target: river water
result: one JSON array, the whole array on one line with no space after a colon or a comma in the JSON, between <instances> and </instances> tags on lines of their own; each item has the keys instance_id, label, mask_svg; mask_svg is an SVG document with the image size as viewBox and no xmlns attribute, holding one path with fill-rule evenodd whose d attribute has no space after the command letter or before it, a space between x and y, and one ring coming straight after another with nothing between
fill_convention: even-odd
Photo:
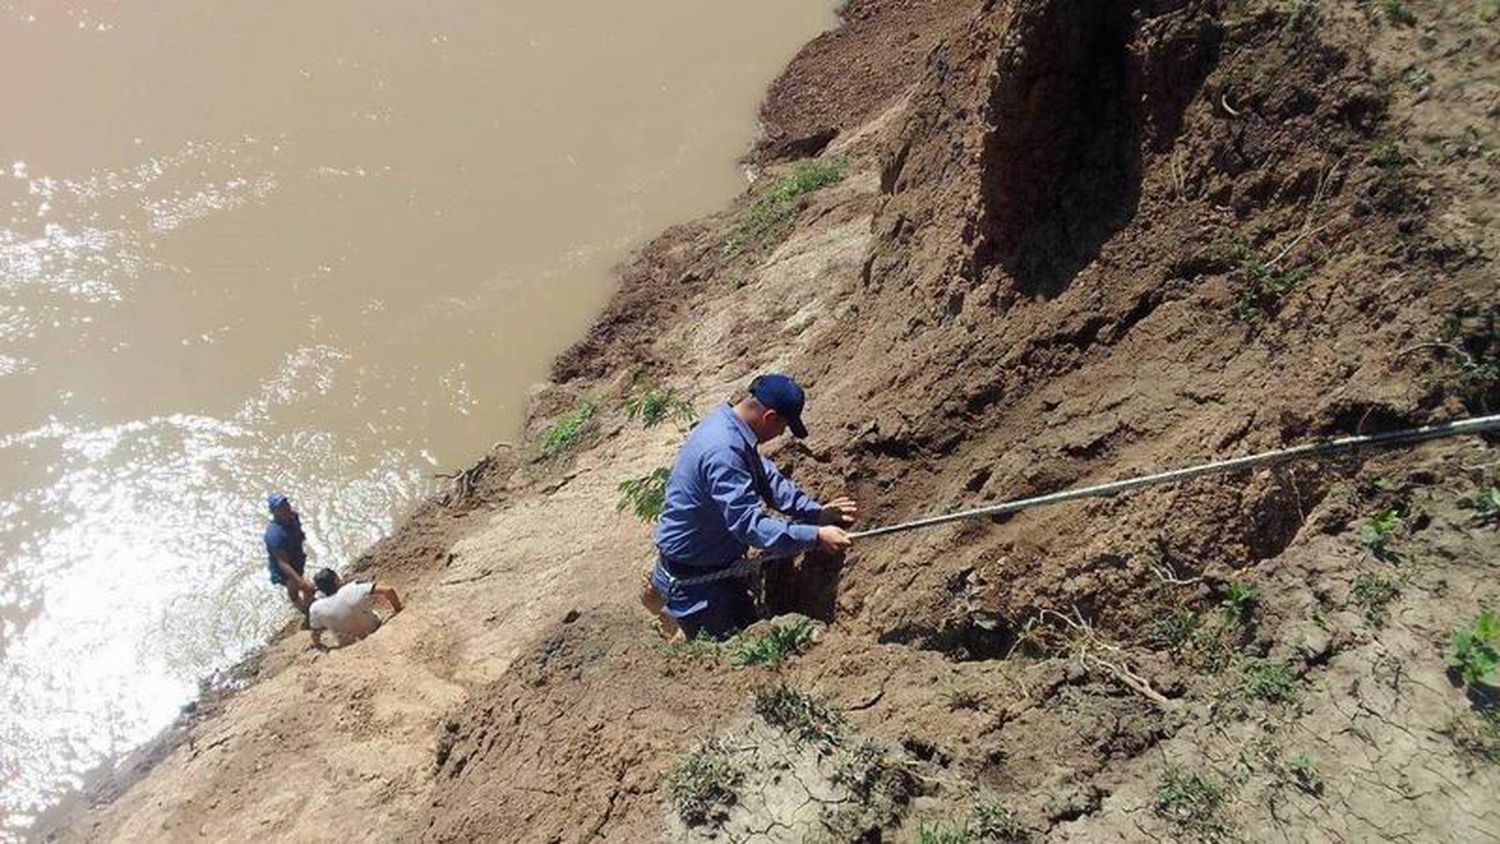
<instances>
[{"instance_id":1,"label":"river water","mask_svg":"<svg viewBox=\"0 0 1500 844\"><path fill-rule=\"evenodd\" d=\"M831 2L698 0L212 0L0 1L0 49L6 80L0 148L0 837L14 837L95 766L140 743L169 722L205 674L235 661L290 616L282 594L267 583L261 535L265 494L283 489L302 511L314 565L341 565L382 534L423 493L434 471L464 464L516 429L526 386L545 376L548 361L584 330L611 290L610 268L649 234L720 205L744 185L733 161L753 135L755 106L767 83L799 46L833 21Z\"/></svg>"}]
</instances>

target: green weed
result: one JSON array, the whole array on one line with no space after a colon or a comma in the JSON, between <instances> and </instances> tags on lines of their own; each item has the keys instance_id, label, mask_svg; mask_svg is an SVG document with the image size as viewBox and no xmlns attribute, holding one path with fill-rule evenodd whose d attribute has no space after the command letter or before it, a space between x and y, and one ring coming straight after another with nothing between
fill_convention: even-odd
<instances>
[{"instance_id":1,"label":"green weed","mask_svg":"<svg viewBox=\"0 0 1500 844\"><path fill-rule=\"evenodd\" d=\"M744 219L726 239L721 247L721 257L728 260L743 251L756 248L779 239L787 233L800 207L802 197L842 180L848 172L848 160L841 157L800 162L791 173L772 182L752 204Z\"/></svg>"},{"instance_id":2,"label":"green weed","mask_svg":"<svg viewBox=\"0 0 1500 844\"><path fill-rule=\"evenodd\" d=\"M619 499L616 506L617 512L630 512L643 521L652 522L659 520L664 508L665 487L670 476L670 470L665 467L659 467L646 476L624 481L618 485Z\"/></svg>"},{"instance_id":3,"label":"green weed","mask_svg":"<svg viewBox=\"0 0 1500 844\"><path fill-rule=\"evenodd\" d=\"M1177 651L1190 641L1199 623L1198 613L1189 608L1181 608L1170 615L1156 620L1148 627L1145 639L1147 645Z\"/></svg>"},{"instance_id":4,"label":"green weed","mask_svg":"<svg viewBox=\"0 0 1500 844\"><path fill-rule=\"evenodd\" d=\"M1287 270L1274 267L1269 263L1243 239L1236 239L1231 251L1231 258L1237 262L1244 281L1231 314L1238 321L1253 325L1276 311L1285 295L1302 283L1306 277L1306 271L1302 269Z\"/></svg>"},{"instance_id":5,"label":"green weed","mask_svg":"<svg viewBox=\"0 0 1500 844\"><path fill-rule=\"evenodd\" d=\"M1154 809L1157 815L1166 819L1182 830L1199 837L1210 838L1222 835L1228 829L1220 815L1225 799L1224 788L1217 780L1174 765L1165 772L1155 793Z\"/></svg>"},{"instance_id":6,"label":"green weed","mask_svg":"<svg viewBox=\"0 0 1500 844\"><path fill-rule=\"evenodd\" d=\"M1448 665L1455 670L1466 685L1471 687L1496 682L1496 667L1500 662L1500 624L1492 611L1482 611L1472 626L1458 631L1454 635L1453 648L1448 660Z\"/></svg>"},{"instance_id":7,"label":"green weed","mask_svg":"<svg viewBox=\"0 0 1500 844\"><path fill-rule=\"evenodd\" d=\"M1393 141L1382 141L1373 145L1371 149L1371 156L1374 163L1383 169L1390 171L1399 171L1405 166L1407 159L1399 144Z\"/></svg>"},{"instance_id":8,"label":"green weed","mask_svg":"<svg viewBox=\"0 0 1500 844\"><path fill-rule=\"evenodd\" d=\"M787 732L799 742L812 742L825 745L838 745L843 723L842 718L817 698L783 684L761 688L755 692L753 707L755 712L769 724Z\"/></svg>"},{"instance_id":9,"label":"green weed","mask_svg":"<svg viewBox=\"0 0 1500 844\"><path fill-rule=\"evenodd\" d=\"M665 777L664 783L668 799L684 823L694 826L712 821L717 822L727 817L727 810L738 801L738 789L743 780L743 774L733 762L724 746L717 742L708 742L684 757Z\"/></svg>"},{"instance_id":10,"label":"green weed","mask_svg":"<svg viewBox=\"0 0 1500 844\"><path fill-rule=\"evenodd\" d=\"M1287 768L1291 775L1293 783L1301 790L1307 794L1314 795L1321 793L1323 789L1323 782L1319 769L1319 761L1316 756L1304 752L1291 758L1287 763Z\"/></svg>"},{"instance_id":11,"label":"green weed","mask_svg":"<svg viewBox=\"0 0 1500 844\"><path fill-rule=\"evenodd\" d=\"M563 416L544 436L541 448L544 457L554 458L573 448L586 434L597 409L597 402L591 398L586 398L573 410Z\"/></svg>"},{"instance_id":12,"label":"green weed","mask_svg":"<svg viewBox=\"0 0 1500 844\"><path fill-rule=\"evenodd\" d=\"M1242 665L1239 686L1240 692L1247 697L1274 703L1293 703L1299 698L1295 678L1287 665L1259 659L1251 659Z\"/></svg>"},{"instance_id":13,"label":"green weed","mask_svg":"<svg viewBox=\"0 0 1500 844\"><path fill-rule=\"evenodd\" d=\"M695 662L706 661L717 662L724 645L713 638L705 632L700 631L697 637L667 643L663 646L666 657L670 660Z\"/></svg>"},{"instance_id":14,"label":"green weed","mask_svg":"<svg viewBox=\"0 0 1500 844\"><path fill-rule=\"evenodd\" d=\"M1231 582L1228 586L1221 605L1231 620L1240 625L1245 625L1251 620L1258 597L1258 588L1251 584L1239 582Z\"/></svg>"},{"instance_id":15,"label":"green weed","mask_svg":"<svg viewBox=\"0 0 1500 844\"><path fill-rule=\"evenodd\" d=\"M1361 540L1376 558L1385 561L1395 561L1395 556L1388 546L1389 539L1401 531L1405 527L1404 517L1399 507L1393 505L1382 508L1361 530Z\"/></svg>"},{"instance_id":16,"label":"green weed","mask_svg":"<svg viewBox=\"0 0 1500 844\"><path fill-rule=\"evenodd\" d=\"M1028 830L1009 809L998 803L983 801L975 804L969 829L979 842L1004 842L1004 844L1020 844L1030 839L1030 834Z\"/></svg>"},{"instance_id":17,"label":"green weed","mask_svg":"<svg viewBox=\"0 0 1500 844\"><path fill-rule=\"evenodd\" d=\"M1350 593L1351 601L1361 609L1366 620L1375 627L1383 627L1388 616L1388 605L1401 594L1399 583L1393 579L1370 573L1362 573L1356 576Z\"/></svg>"},{"instance_id":18,"label":"green weed","mask_svg":"<svg viewBox=\"0 0 1500 844\"><path fill-rule=\"evenodd\" d=\"M766 635L753 639L740 638L734 645L732 663L739 668L756 665L776 667L791 657L806 651L814 643L815 633L810 623L804 619L798 619L790 623L774 626Z\"/></svg>"},{"instance_id":19,"label":"green weed","mask_svg":"<svg viewBox=\"0 0 1500 844\"><path fill-rule=\"evenodd\" d=\"M1491 486L1473 497L1462 502L1464 506L1474 511L1474 518L1481 524L1488 524L1500 520L1500 487Z\"/></svg>"},{"instance_id":20,"label":"green weed","mask_svg":"<svg viewBox=\"0 0 1500 844\"><path fill-rule=\"evenodd\" d=\"M1449 736L1464 754L1489 763L1500 765L1500 708L1489 707L1472 713L1463 713L1450 719L1440 731Z\"/></svg>"},{"instance_id":21,"label":"green weed","mask_svg":"<svg viewBox=\"0 0 1500 844\"><path fill-rule=\"evenodd\" d=\"M1416 24L1417 18L1405 5L1403 0L1383 0L1383 8L1387 20L1393 24L1404 26L1412 26Z\"/></svg>"},{"instance_id":22,"label":"green weed","mask_svg":"<svg viewBox=\"0 0 1500 844\"><path fill-rule=\"evenodd\" d=\"M635 390L624 402L624 410L628 420L640 422L647 430L664 421L673 420L688 426L697 420L694 406L671 388L665 388L648 381L638 384Z\"/></svg>"},{"instance_id":23,"label":"green weed","mask_svg":"<svg viewBox=\"0 0 1500 844\"><path fill-rule=\"evenodd\" d=\"M931 825L923 824L918 831L917 844L977 844L977 840L968 829L962 826L949 824L935 824Z\"/></svg>"},{"instance_id":24,"label":"green weed","mask_svg":"<svg viewBox=\"0 0 1500 844\"><path fill-rule=\"evenodd\" d=\"M1440 342L1429 344L1444 353L1454 368L1452 377L1445 385L1472 410L1487 414L1500 403L1500 331L1496 328L1500 320L1500 302L1491 302L1487 305L1477 305L1465 299L1450 310L1439 332Z\"/></svg>"}]
</instances>

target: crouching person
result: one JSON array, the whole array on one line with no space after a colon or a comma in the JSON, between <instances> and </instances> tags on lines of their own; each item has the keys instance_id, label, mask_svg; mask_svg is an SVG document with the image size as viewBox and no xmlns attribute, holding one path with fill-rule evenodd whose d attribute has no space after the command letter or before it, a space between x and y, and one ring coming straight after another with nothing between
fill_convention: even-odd
<instances>
[{"instance_id":1,"label":"crouching person","mask_svg":"<svg viewBox=\"0 0 1500 844\"><path fill-rule=\"evenodd\" d=\"M308 615L313 647L325 648L321 638L324 631L331 631L341 646L349 645L372 634L383 622L373 609L375 598L382 598L389 604L393 615L403 610L402 602L394 589L387 586L378 586L372 582L343 582L332 569L323 568L314 575L313 581L322 596L310 604Z\"/></svg>"}]
</instances>

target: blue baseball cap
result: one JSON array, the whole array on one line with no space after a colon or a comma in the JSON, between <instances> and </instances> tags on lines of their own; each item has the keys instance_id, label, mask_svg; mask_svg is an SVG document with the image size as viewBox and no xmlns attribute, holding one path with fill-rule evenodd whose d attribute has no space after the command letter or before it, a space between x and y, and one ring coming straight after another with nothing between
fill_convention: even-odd
<instances>
[{"instance_id":1,"label":"blue baseball cap","mask_svg":"<svg viewBox=\"0 0 1500 844\"><path fill-rule=\"evenodd\" d=\"M283 505L289 503L288 497L281 493L273 493L268 496L267 502L269 510L273 512Z\"/></svg>"},{"instance_id":2,"label":"blue baseball cap","mask_svg":"<svg viewBox=\"0 0 1500 844\"><path fill-rule=\"evenodd\" d=\"M802 387L790 377L779 373L772 373L755 377L750 386L750 392L763 406L774 410L788 421L788 425L794 436L800 439L807 437L807 431L801 419L801 415L805 402L805 393Z\"/></svg>"}]
</instances>

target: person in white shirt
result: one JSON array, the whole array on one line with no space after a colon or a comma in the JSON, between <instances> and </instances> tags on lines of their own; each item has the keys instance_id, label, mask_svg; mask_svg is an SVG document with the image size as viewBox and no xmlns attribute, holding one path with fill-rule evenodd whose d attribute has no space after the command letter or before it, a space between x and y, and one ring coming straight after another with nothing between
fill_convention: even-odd
<instances>
[{"instance_id":1,"label":"person in white shirt","mask_svg":"<svg viewBox=\"0 0 1500 844\"><path fill-rule=\"evenodd\" d=\"M390 605L393 615L403 610L402 602L393 588L369 582L342 582L335 571L323 567L313 578L314 583L323 596L312 602L307 612L313 647L323 648L322 635L323 631L331 631L342 647L364 638L378 629L382 621L373 608L375 598L382 598Z\"/></svg>"}]
</instances>

